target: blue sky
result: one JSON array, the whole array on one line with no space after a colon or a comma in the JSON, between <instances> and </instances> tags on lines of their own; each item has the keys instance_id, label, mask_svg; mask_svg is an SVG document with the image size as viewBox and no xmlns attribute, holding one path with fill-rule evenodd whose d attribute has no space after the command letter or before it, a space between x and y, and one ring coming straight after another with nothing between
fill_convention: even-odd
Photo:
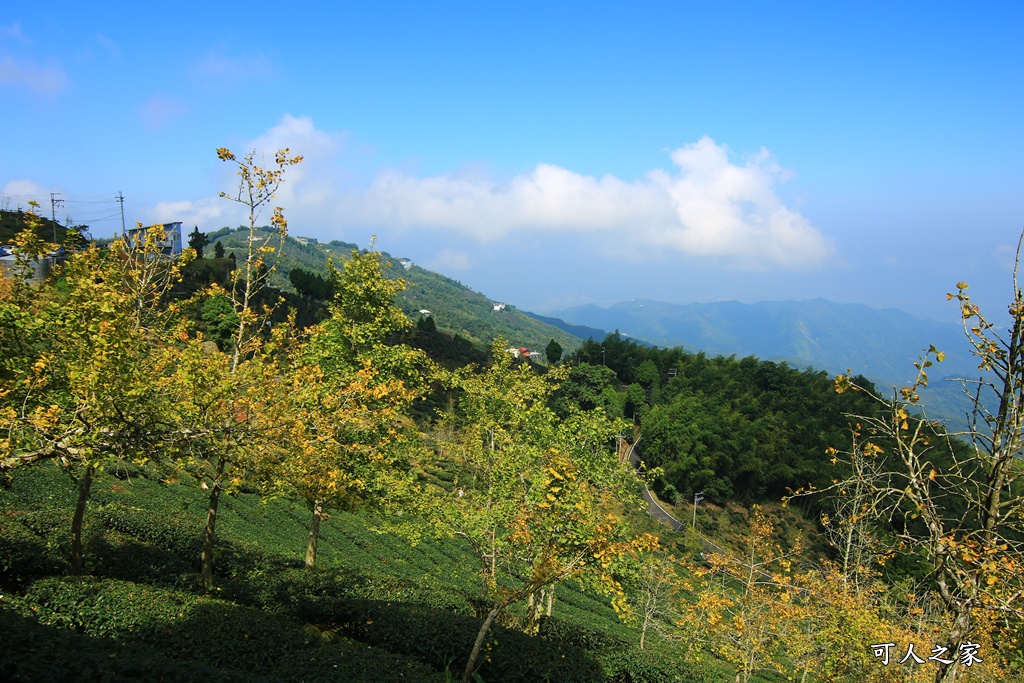
<instances>
[{"instance_id":1,"label":"blue sky","mask_svg":"<svg viewBox=\"0 0 1024 683\"><path fill-rule=\"evenodd\" d=\"M90 223L94 235L111 235L121 224L114 196L123 191L129 223L179 220L207 231L243 222L234 206L216 196L234 185L231 172L214 154L223 145L239 153L287 146L307 160L290 172L280 197L293 234L365 243L376 233L379 246L521 308L545 312L577 304L648 298L677 302L824 298L900 308L931 317L956 319L944 296L959 279L970 282L981 303L999 306L1009 293L1013 251L1024 223L1024 47L1019 37L1024 5L1004 2L839 3L669 2L629 3L333 3L317 6L255 3L228 9L214 3L106 4L102 9L58 1L42 7L10 2L0 18L0 200L11 209L35 198L49 212L51 191L65 200L57 218Z\"/></svg>"}]
</instances>

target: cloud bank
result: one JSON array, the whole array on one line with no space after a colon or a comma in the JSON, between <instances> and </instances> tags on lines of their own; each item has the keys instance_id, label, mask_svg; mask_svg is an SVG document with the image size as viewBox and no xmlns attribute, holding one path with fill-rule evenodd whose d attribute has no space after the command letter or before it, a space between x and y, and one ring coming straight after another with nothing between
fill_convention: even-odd
<instances>
[{"instance_id":1,"label":"cloud bank","mask_svg":"<svg viewBox=\"0 0 1024 683\"><path fill-rule=\"evenodd\" d=\"M821 264L832 252L832 246L804 216L783 204L774 188L789 177L766 150L741 165L730 160L727 148L706 137L671 152L673 171L653 170L637 180L627 181L611 175L597 177L580 174L556 165L540 163L532 171L502 183L448 176L418 177L394 170L384 171L367 189L347 194L342 200L348 222L383 228L448 230L482 242L496 242L521 233L580 233L602 241L605 247L643 257L644 252L667 251L689 256L716 258L742 268L785 267L799 269Z\"/></svg>"},{"instance_id":2,"label":"cloud bank","mask_svg":"<svg viewBox=\"0 0 1024 683\"><path fill-rule=\"evenodd\" d=\"M447 232L480 243L498 243L524 235L585 235L588 243L606 252L642 260L674 254L714 260L728 266L749 269L784 268L798 270L819 266L834 252L831 243L799 212L784 205L775 189L792 174L781 168L766 149L740 163L732 159L727 148L707 137L669 152L673 168L652 170L636 180L584 175L554 164L538 163L532 170L501 183L484 178L447 175L420 177L393 168L379 172L367 187L343 188L345 135L320 132L309 118L286 115L280 123L246 146L271 158L275 149L288 147L307 161L290 169L276 203L286 207L288 216L324 235L350 229ZM229 206L218 209L205 201L174 203L173 208L187 215L193 203L197 219L229 218Z\"/></svg>"}]
</instances>

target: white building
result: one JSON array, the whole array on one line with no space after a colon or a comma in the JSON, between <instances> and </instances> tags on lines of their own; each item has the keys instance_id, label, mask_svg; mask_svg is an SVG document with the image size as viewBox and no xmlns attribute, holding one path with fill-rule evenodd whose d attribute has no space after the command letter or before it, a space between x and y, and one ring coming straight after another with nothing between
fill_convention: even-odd
<instances>
[{"instance_id":1,"label":"white building","mask_svg":"<svg viewBox=\"0 0 1024 683\"><path fill-rule=\"evenodd\" d=\"M164 234L163 239L158 239L157 245L162 255L173 258L178 257L183 251L182 240L181 221L143 227L139 227L128 230L127 235L128 245L130 249L134 250L144 245L147 231L154 229L162 229Z\"/></svg>"}]
</instances>

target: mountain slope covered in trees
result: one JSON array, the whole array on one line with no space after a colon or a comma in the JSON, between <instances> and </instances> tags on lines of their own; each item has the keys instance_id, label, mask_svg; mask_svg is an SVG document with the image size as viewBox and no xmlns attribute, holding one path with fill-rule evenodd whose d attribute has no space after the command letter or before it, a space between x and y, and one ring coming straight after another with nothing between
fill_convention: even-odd
<instances>
[{"instance_id":1,"label":"mountain slope covered in trees","mask_svg":"<svg viewBox=\"0 0 1024 683\"><path fill-rule=\"evenodd\" d=\"M663 346L679 346L691 352L702 351L709 356L755 356L763 360L784 361L798 368L809 367L835 375L851 370L870 379L884 390L910 382L916 373L913 364L930 344L946 353L943 365L936 367L929 386L922 391L934 416L950 419L955 426L963 426L963 415L969 408L958 382L947 379L979 377L977 362L971 359L961 325L919 318L895 309L878 309L859 304L838 304L821 299L805 301L767 302L752 304L733 302L674 304L648 300L622 302L606 308L591 305L573 308L554 314L570 323L617 331L628 337Z\"/></svg>"},{"instance_id":2,"label":"mountain slope covered in trees","mask_svg":"<svg viewBox=\"0 0 1024 683\"><path fill-rule=\"evenodd\" d=\"M408 285L398 298L399 306L413 320L422 317L421 310L429 311L437 329L448 334L456 335L480 347L487 347L497 336L502 336L512 345L542 351L552 338L568 350L576 348L581 341L580 337L518 310L513 305L503 305L496 311L494 304L500 303L468 288L455 280L416 265L404 269L396 257L385 253L385 273L392 278L402 278ZM280 253L272 258L278 269L270 283L286 291L295 291L288 275L293 269L301 269L320 276L327 276L327 258L333 259L338 267L358 245L337 241L325 243L307 240L305 244L288 236ZM222 242L226 254L242 252L248 232L225 228L210 233L211 242L208 251L214 249L214 242ZM257 233L261 240L272 240L269 229L262 229Z\"/></svg>"}]
</instances>

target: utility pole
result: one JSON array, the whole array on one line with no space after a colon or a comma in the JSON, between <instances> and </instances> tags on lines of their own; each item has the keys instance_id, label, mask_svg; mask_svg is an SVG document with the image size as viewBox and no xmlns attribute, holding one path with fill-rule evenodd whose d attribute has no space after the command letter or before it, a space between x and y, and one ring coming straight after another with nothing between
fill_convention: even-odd
<instances>
[{"instance_id":1,"label":"utility pole","mask_svg":"<svg viewBox=\"0 0 1024 683\"><path fill-rule=\"evenodd\" d=\"M695 529L695 523L697 504L705 498L703 492L698 492L694 494L694 502L693 515L692 528Z\"/></svg>"},{"instance_id":2,"label":"utility pole","mask_svg":"<svg viewBox=\"0 0 1024 683\"><path fill-rule=\"evenodd\" d=\"M126 237L125 221L124 214L124 208L123 206L124 198L120 190L116 199L120 204L120 208L122 227L122 238Z\"/></svg>"},{"instance_id":3,"label":"utility pole","mask_svg":"<svg viewBox=\"0 0 1024 683\"><path fill-rule=\"evenodd\" d=\"M55 213L56 206L59 205L63 206L64 200L55 199L62 193L55 193L51 192L51 218L53 226L53 242L57 244L57 237Z\"/></svg>"}]
</instances>

